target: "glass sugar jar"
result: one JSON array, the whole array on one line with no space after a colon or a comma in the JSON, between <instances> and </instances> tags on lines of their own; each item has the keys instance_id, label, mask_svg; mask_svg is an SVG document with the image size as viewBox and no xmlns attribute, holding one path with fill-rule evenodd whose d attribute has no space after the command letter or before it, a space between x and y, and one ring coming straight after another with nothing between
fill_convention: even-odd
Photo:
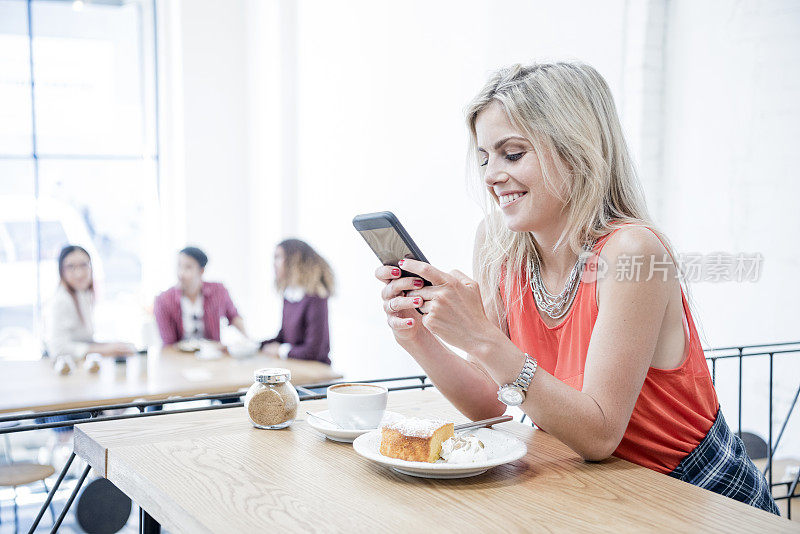
<instances>
[{"instance_id":1,"label":"glass sugar jar","mask_svg":"<svg viewBox=\"0 0 800 534\"><path fill-rule=\"evenodd\" d=\"M291 375L290 370L283 368L265 368L254 371L254 383L249 389L245 397L244 404L251 422L256 428L267 429L278 429L285 428L292 424L296 418L299 401L298 393L290 381Z\"/></svg>"}]
</instances>

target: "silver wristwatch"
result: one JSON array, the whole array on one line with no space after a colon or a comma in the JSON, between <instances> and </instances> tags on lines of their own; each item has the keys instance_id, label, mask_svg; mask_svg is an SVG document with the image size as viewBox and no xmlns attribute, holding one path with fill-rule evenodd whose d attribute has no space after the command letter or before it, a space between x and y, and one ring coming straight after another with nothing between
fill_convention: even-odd
<instances>
[{"instance_id":1,"label":"silver wristwatch","mask_svg":"<svg viewBox=\"0 0 800 534\"><path fill-rule=\"evenodd\" d=\"M537 360L525 353L526 360L522 370L515 382L501 386L498 391L498 399L508 406L519 406L524 402L528 388L538 366Z\"/></svg>"}]
</instances>

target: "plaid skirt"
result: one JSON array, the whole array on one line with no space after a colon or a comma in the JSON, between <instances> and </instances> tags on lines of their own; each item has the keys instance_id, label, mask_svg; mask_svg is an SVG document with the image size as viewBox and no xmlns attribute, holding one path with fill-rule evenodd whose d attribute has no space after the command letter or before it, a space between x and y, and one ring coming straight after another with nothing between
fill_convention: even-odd
<instances>
[{"instance_id":1,"label":"plaid skirt","mask_svg":"<svg viewBox=\"0 0 800 534\"><path fill-rule=\"evenodd\" d=\"M780 515L765 478L750 459L740 438L730 430L720 410L713 425L701 443L686 457L670 475L675 478L694 485L720 494L775 514Z\"/></svg>"}]
</instances>

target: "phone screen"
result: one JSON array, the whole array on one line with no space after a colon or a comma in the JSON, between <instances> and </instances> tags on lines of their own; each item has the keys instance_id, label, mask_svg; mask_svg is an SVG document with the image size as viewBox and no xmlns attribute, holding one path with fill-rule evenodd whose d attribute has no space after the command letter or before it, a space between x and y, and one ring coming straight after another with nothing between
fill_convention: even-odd
<instances>
[{"instance_id":1,"label":"phone screen","mask_svg":"<svg viewBox=\"0 0 800 534\"><path fill-rule=\"evenodd\" d=\"M384 227L365 230L359 230L360 233L370 246L384 265L397 265L400 259L415 259L415 256L405 243L397 232L393 227Z\"/></svg>"}]
</instances>

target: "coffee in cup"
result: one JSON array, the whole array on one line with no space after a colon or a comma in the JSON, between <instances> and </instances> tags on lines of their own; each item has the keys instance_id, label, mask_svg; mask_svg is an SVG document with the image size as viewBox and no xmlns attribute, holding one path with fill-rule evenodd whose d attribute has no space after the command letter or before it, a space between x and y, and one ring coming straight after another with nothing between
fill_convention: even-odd
<instances>
[{"instance_id":1,"label":"coffee in cup","mask_svg":"<svg viewBox=\"0 0 800 534\"><path fill-rule=\"evenodd\" d=\"M344 429L356 429L363 430L377 428L383 418L388 398L388 389L382 386L372 384L344 383L331 386L327 389L328 407L331 419Z\"/></svg>"}]
</instances>

